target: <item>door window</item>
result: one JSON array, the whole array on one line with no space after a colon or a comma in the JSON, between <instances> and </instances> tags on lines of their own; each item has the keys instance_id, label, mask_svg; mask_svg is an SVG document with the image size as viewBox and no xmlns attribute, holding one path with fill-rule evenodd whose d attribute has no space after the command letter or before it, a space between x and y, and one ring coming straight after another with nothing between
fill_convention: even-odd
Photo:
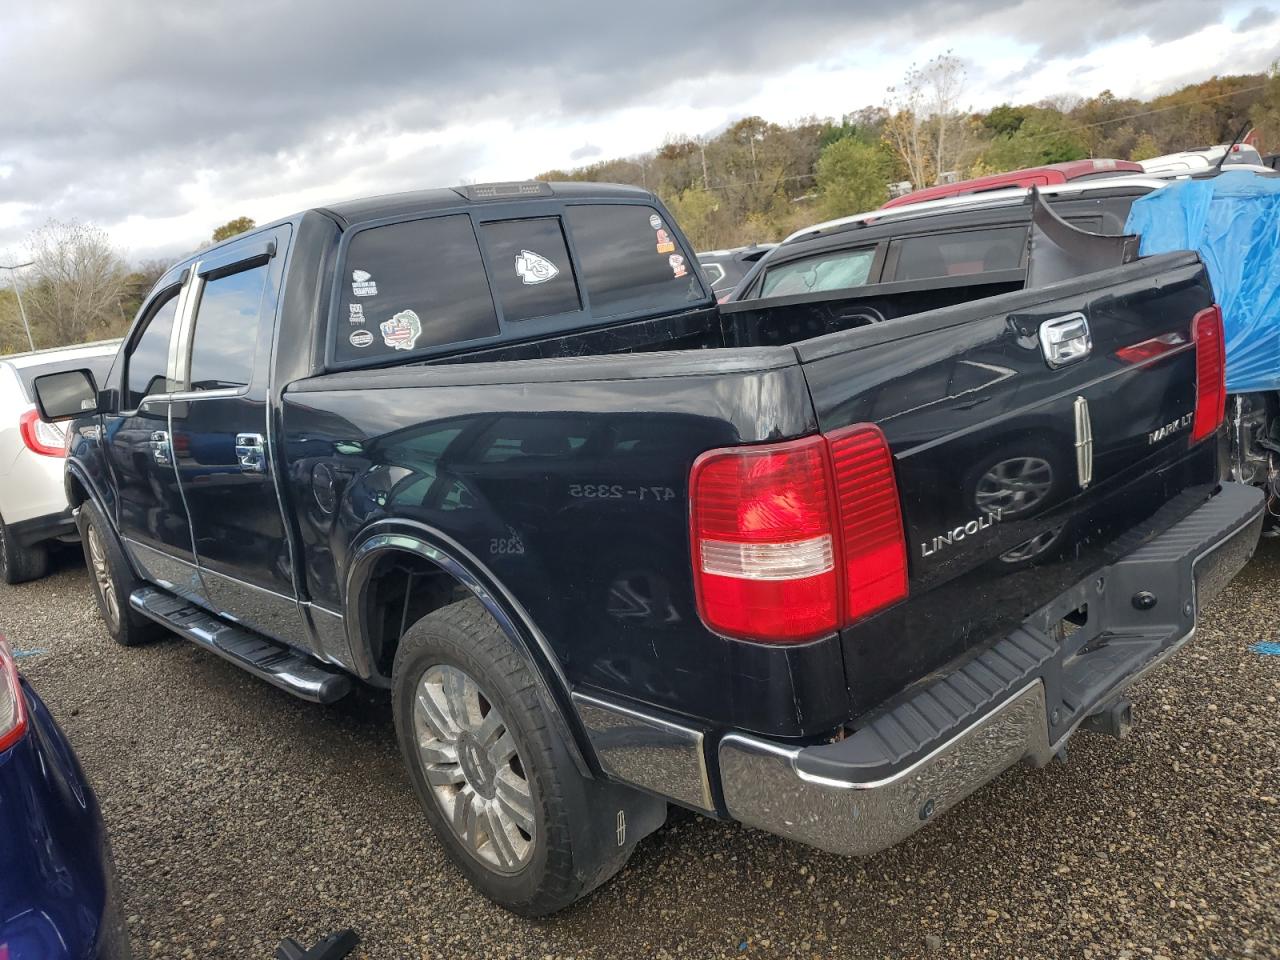
<instances>
[{"instance_id":1,"label":"door window","mask_svg":"<svg viewBox=\"0 0 1280 960\"><path fill-rule=\"evenodd\" d=\"M875 256L875 247L837 251L772 267L766 272L761 291L761 297L823 292L865 285Z\"/></svg>"},{"instance_id":2,"label":"door window","mask_svg":"<svg viewBox=\"0 0 1280 960\"><path fill-rule=\"evenodd\" d=\"M534 219L491 222L483 224L480 229L505 321L513 322L580 311L581 303L562 228L558 216Z\"/></svg>"},{"instance_id":3,"label":"door window","mask_svg":"<svg viewBox=\"0 0 1280 960\"><path fill-rule=\"evenodd\" d=\"M916 280L1020 269L1028 231L1025 226L990 229L911 237L893 242L889 262L897 258L892 280Z\"/></svg>"},{"instance_id":4,"label":"door window","mask_svg":"<svg viewBox=\"0 0 1280 960\"><path fill-rule=\"evenodd\" d=\"M262 297L267 278L268 264L262 265L205 281L196 315L191 351L190 379L191 389L198 391L245 387L251 382L258 339Z\"/></svg>"},{"instance_id":5,"label":"door window","mask_svg":"<svg viewBox=\"0 0 1280 960\"><path fill-rule=\"evenodd\" d=\"M453 215L363 229L351 239L342 275L333 355L338 362L400 358L436 348L495 336L499 332L497 316L476 237L469 216Z\"/></svg>"},{"instance_id":6,"label":"door window","mask_svg":"<svg viewBox=\"0 0 1280 960\"><path fill-rule=\"evenodd\" d=\"M173 386L167 378L170 341L175 320L178 297L176 290L150 316L141 335L135 342L128 356L126 366L126 408L132 410L137 409L145 397L152 394L168 392Z\"/></svg>"}]
</instances>

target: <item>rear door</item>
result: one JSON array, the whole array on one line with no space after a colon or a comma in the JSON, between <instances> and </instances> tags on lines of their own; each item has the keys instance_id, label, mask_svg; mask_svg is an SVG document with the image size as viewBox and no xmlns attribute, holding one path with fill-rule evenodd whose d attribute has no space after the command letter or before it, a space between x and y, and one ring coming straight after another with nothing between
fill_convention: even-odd
<instances>
[{"instance_id":1,"label":"rear door","mask_svg":"<svg viewBox=\"0 0 1280 960\"><path fill-rule=\"evenodd\" d=\"M282 227L219 249L193 266L192 306L179 333L179 385L172 399L172 439L177 472L190 517L194 548L211 607L277 639L303 647L309 646L294 586L292 555L276 487L267 399L276 310L290 228Z\"/></svg>"},{"instance_id":2,"label":"rear door","mask_svg":"<svg viewBox=\"0 0 1280 960\"><path fill-rule=\"evenodd\" d=\"M1213 302L1206 275L1193 255L1170 255L1054 285L1051 291L1026 291L798 344L823 432L867 421L881 426L891 446L902 503L910 569L909 600L845 632L850 685L865 704L940 665L972 644L1015 625L1086 575L1171 523L1207 496L1217 480L1212 441L1190 445L1197 376L1193 318ZM1050 330L1080 337L1069 360L1047 345Z\"/></svg>"}]
</instances>

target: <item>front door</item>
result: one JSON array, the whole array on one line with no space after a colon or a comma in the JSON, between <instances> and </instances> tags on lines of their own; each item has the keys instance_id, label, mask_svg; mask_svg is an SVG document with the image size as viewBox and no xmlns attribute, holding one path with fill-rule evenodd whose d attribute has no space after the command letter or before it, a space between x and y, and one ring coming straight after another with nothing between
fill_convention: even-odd
<instances>
[{"instance_id":1,"label":"front door","mask_svg":"<svg viewBox=\"0 0 1280 960\"><path fill-rule=\"evenodd\" d=\"M212 608L270 636L302 648L311 646L296 599L292 556L276 486L268 420L268 384L277 301L284 257L274 254L287 248L288 227L220 249L194 267L192 307L180 333L179 356L180 391L172 397L171 417L174 455L183 495L189 512L195 551Z\"/></svg>"},{"instance_id":2,"label":"front door","mask_svg":"<svg viewBox=\"0 0 1280 960\"><path fill-rule=\"evenodd\" d=\"M175 284L159 292L148 306L124 354L123 369L118 375L116 410L103 416L104 448L117 495L114 507L117 526L125 548L138 570L148 579L192 600L204 597L195 562L189 521L175 471L171 434L169 394L173 386L172 346L187 287Z\"/></svg>"}]
</instances>

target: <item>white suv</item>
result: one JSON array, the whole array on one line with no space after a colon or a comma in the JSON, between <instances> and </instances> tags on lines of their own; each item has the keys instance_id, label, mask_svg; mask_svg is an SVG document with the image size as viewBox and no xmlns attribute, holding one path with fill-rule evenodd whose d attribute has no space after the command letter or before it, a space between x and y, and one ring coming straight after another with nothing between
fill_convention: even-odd
<instances>
[{"instance_id":1,"label":"white suv","mask_svg":"<svg viewBox=\"0 0 1280 960\"><path fill-rule=\"evenodd\" d=\"M52 540L76 541L76 527L67 504L63 479L65 453L63 428L39 420L31 385L35 377L48 373L83 368L91 369L101 384L117 351L118 340L0 357L0 579L11 585L44 576L48 565L48 542Z\"/></svg>"}]
</instances>

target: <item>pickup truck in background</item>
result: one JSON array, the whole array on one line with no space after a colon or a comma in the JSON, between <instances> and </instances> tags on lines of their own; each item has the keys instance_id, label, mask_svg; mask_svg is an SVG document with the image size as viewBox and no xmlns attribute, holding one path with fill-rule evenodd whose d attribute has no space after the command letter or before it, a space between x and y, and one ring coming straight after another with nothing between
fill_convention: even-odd
<instances>
[{"instance_id":1,"label":"pickup truck in background","mask_svg":"<svg viewBox=\"0 0 1280 960\"><path fill-rule=\"evenodd\" d=\"M1223 418L1222 330L1204 268L1193 253L1166 254L873 324L826 293L717 306L685 238L656 197L637 188L522 182L429 191L316 208L201 251L169 270L148 298L103 384L86 371L53 374L36 383L43 416L71 420L66 479L107 628L124 645L168 628L297 696L328 703L362 682L389 689L400 747L424 811L449 855L486 896L526 916L562 909L615 873L673 803L844 854L869 854L905 838L1020 759L1045 764L1081 725L1120 734L1129 726L1125 687L1192 637L1200 610L1252 555L1261 523L1261 493L1220 480L1215 438Z\"/></svg>"}]
</instances>

